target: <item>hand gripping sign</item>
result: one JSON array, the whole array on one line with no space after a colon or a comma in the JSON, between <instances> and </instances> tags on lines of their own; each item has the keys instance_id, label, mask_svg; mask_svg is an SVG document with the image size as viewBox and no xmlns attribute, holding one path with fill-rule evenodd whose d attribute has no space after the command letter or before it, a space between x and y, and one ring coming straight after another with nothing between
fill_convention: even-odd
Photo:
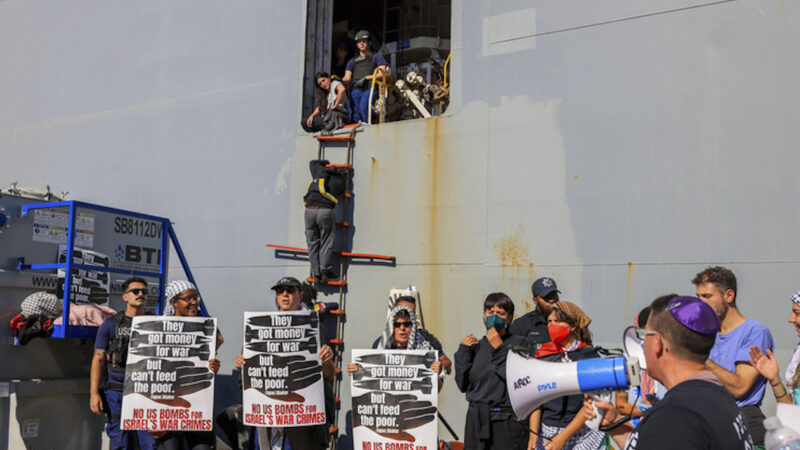
<instances>
[{"instance_id":1,"label":"hand gripping sign","mask_svg":"<svg viewBox=\"0 0 800 450\"><path fill-rule=\"evenodd\" d=\"M326 423L321 362L318 355L320 345L318 316L316 311L293 311L264 313L246 312L244 316L244 353L245 361L242 371L244 422L248 425L265 426L294 427L322 424Z\"/></svg>"},{"instance_id":2,"label":"hand gripping sign","mask_svg":"<svg viewBox=\"0 0 800 450\"><path fill-rule=\"evenodd\" d=\"M211 336L216 336L216 319L197 317L174 317L138 316L133 318L124 384L121 420L123 429L150 430L208 431L212 429L213 419L213 392L214 374L209 368L209 360L215 356L216 342Z\"/></svg>"},{"instance_id":3,"label":"hand gripping sign","mask_svg":"<svg viewBox=\"0 0 800 450\"><path fill-rule=\"evenodd\" d=\"M363 449L412 448L433 450L437 448L437 431L436 416L437 412L438 382L435 372L428 368L438 359L437 352L428 350L355 350L351 353L359 369L351 376L354 448Z\"/></svg>"}]
</instances>

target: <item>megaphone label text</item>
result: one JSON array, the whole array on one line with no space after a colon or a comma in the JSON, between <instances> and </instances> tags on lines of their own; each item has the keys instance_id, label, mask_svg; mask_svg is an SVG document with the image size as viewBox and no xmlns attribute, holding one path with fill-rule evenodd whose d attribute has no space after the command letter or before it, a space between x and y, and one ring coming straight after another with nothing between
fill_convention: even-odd
<instances>
[{"instance_id":1,"label":"megaphone label text","mask_svg":"<svg viewBox=\"0 0 800 450\"><path fill-rule=\"evenodd\" d=\"M516 390L524 386L525 386L531 383L529 375L525 377L517 379L518 380L514 382L514 389Z\"/></svg>"},{"instance_id":2,"label":"megaphone label text","mask_svg":"<svg viewBox=\"0 0 800 450\"><path fill-rule=\"evenodd\" d=\"M554 380L554 382L538 385L538 391L540 392L546 390L553 390L557 388L557 384Z\"/></svg>"}]
</instances>

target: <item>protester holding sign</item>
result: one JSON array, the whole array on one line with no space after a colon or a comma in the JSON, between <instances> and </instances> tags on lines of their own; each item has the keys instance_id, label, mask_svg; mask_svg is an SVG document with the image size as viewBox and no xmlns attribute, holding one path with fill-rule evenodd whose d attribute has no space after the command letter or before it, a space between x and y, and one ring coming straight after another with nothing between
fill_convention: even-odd
<instances>
[{"instance_id":1,"label":"protester holding sign","mask_svg":"<svg viewBox=\"0 0 800 450\"><path fill-rule=\"evenodd\" d=\"M301 311L302 290L300 282L294 277L284 277L273 286L278 313L245 313L245 352L250 358L241 353L235 360L235 369L242 370L245 424L257 425L259 445L260 449L327 449L329 435L325 417L323 384L327 388L330 384L320 381L320 373L325 380L332 380L335 374L332 351L328 343L327 332L314 311ZM254 403L253 398L263 400Z\"/></svg>"},{"instance_id":2,"label":"protester holding sign","mask_svg":"<svg viewBox=\"0 0 800 450\"><path fill-rule=\"evenodd\" d=\"M192 282L181 280L174 280L167 285L165 292L165 299L168 306L165 310L165 316L186 317L195 317L199 315L199 307L200 297L196 287ZM203 450L215 448L216 442L215 432L211 431L183 431L153 432L152 434L156 437L159 450L177 450L187 448L191 450ZM221 363L215 358L210 358L208 364L209 369L216 375ZM216 340L217 351L224 341L220 332L217 329Z\"/></svg>"},{"instance_id":3,"label":"protester holding sign","mask_svg":"<svg viewBox=\"0 0 800 450\"><path fill-rule=\"evenodd\" d=\"M147 282L139 277L131 277L124 281L122 298L126 305L126 309L105 320L99 328L96 337L90 375L90 409L98 415L105 413L107 420L106 432L110 440L112 449L131 449L140 448L144 450L155 449L155 442L152 436L145 431L123 431L120 426L120 418L122 407L123 385L127 361L131 323L133 318L144 314L147 297ZM105 370L108 376L102 384L101 381Z\"/></svg>"},{"instance_id":4,"label":"protester holding sign","mask_svg":"<svg viewBox=\"0 0 800 450\"><path fill-rule=\"evenodd\" d=\"M432 350L434 349L419 331L418 324L415 312L406 305L400 305L393 308L388 319L383 333L374 343L372 349L402 349L413 350L417 349ZM442 362L438 360L430 365L430 369L437 374L441 374ZM358 365L352 362L347 366L348 374L352 374L358 370Z\"/></svg>"},{"instance_id":5,"label":"protester holding sign","mask_svg":"<svg viewBox=\"0 0 800 450\"><path fill-rule=\"evenodd\" d=\"M486 334L480 341L471 333L464 338L454 356L456 384L462 392L466 393L466 398L469 403L465 427L465 449L518 449L527 441L526 430L516 419L508 397L506 386L506 355L511 346L524 345L524 338L509 334L509 326L513 320L514 310L514 303L505 293L492 293L486 297L483 307L483 320L487 330Z\"/></svg>"},{"instance_id":6,"label":"protester holding sign","mask_svg":"<svg viewBox=\"0 0 800 450\"><path fill-rule=\"evenodd\" d=\"M213 433L214 378L220 364L215 358L218 336L215 318L196 317L199 299L196 288L180 289L188 285L184 282L173 282L168 289L168 297L174 306L175 316L138 316L132 321L128 362L126 367L121 418L123 429L148 430L158 437L158 449L183 449L185 440L193 450L206 450L214 447L216 439Z\"/></svg>"},{"instance_id":7,"label":"protester holding sign","mask_svg":"<svg viewBox=\"0 0 800 450\"><path fill-rule=\"evenodd\" d=\"M441 365L436 350L353 350L354 366L351 388L352 400L354 449L371 449L412 448L416 450L434 450L437 445L437 433L436 418L438 393L433 390L437 373L431 368L435 364Z\"/></svg>"}]
</instances>

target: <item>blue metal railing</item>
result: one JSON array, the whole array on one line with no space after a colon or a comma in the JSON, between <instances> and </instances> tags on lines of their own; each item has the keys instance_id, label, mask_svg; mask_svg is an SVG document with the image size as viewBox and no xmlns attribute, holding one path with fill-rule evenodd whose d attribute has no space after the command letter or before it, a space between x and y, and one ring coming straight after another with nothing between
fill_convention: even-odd
<instances>
[{"instance_id":1,"label":"blue metal railing","mask_svg":"<svg viewBox=\"0 0 800 450\"><path fill-rule=\"evenodd\" d=\"M197 285L170 221L166 218L77 201L61 201L21 205L21 217L27 217L30 211L37 209L54 208L68 208L67 240L66 247L66 259L64 263L25 264L24 258L20 258L17 270L44 270L63 269L65 273L62 318L62 323L55 326L51 338L94 338L98 327L69 325L69 317L71 298L72 272L76 269L132 275L155 278L159 280L157 311L158 316L163 313L169 243L171 241L180 260L181 265L188 280ZM73 263L73 254L75 242L74 236L76 212L77 208L82 208L148 220L160 223L162 227L161 240L161 248L158 272L152 272L86 265ZM204 317L210 316L201 298L199 306L200 312Z\"/></svg>"}]
</instances>

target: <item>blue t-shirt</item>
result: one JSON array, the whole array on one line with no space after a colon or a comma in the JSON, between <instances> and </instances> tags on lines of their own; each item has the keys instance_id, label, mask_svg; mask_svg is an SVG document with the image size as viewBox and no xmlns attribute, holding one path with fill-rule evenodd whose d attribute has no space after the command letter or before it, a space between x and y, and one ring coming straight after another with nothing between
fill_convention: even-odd
<instances>
[{"instance_id":1,"label":"blue t-shirt","mask_svg":"<svg viewBox=\"0 0 800 450\"><path fill-rule=\"evenodd\" d=\"M114 315L104 320L100 327L99 327L96 335L94 348L97 350L108 350L109 346L115 335L116 330L115 328ZM119 373L109 370L107 370L109 381L124 383L124 373ZM132 322L132 318L125 316L125 320Z\"/></svg>"},{"instance_id":2,"label":"blue t-shirt","mask_svg":"<svg viewBox=\"0 0 800 450\"><path fill-rule=\"evenodd\" d=\"M709 359L730 372L736 372L736 362L748 363L749 349L751 345L757 345L762 352L766 353L766 349L774 350L773 339L770 332L766 326L752 319L747 319L746 321L727 334L718 334L714 346L710 352ZM738 407L749 405L760 405L765 392L766 378L759 375L751 389L743 396L735 400Z\"/></svg>"},{"instance_id":3,"label":"blue t-shirt","mask_svg":"<svg viewBox=\"0 0 800 450\"><path fill-rule=\"evenodd\" d=\"M381 53L373 54L373 62L375 65L375 67L383 65L388 65L385 59ZM356 57L349 59L344 70L352 72L354 67Z\"/></svg>"}]
</instances>

